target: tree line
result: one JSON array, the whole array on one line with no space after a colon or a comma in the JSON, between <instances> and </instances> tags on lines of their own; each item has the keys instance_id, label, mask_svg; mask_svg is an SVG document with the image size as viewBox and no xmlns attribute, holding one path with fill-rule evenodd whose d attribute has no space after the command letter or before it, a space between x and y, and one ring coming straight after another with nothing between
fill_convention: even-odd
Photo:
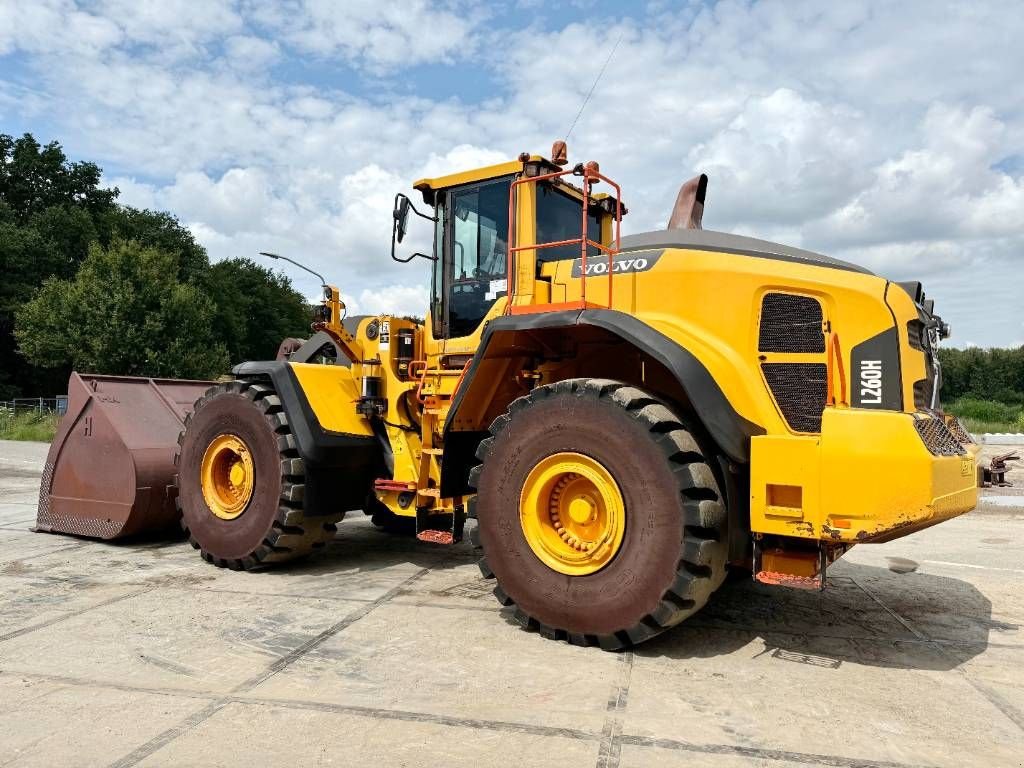
<instances>
[{"instance_id":1,"label":"tree line","mask_svg":"<svg viewBox=\"0 0 1024 768\"><path fill-rule=\"evenodd\" d=\"M118 202L119 190L101 186L101 170L95 163L70 161L57 141L42 146L30 133L18 138L0 133L0 400L22 395L49 396L65 392L70 369L109 374L185 378L211 378L226 372L231 364L248 359L270 359L285 336L308 336L312 310L286 277L244 257L211 263L205 250L171 213L137 209Z\"/></svg>"},{"instance_id":2,"label":"tree line","mask_svg":"<svg viewBox=\"0 0 1024 768\"><path fill-rule=\"evenodd\" d=\"M137 209L118 202L118 189L101 187L101 170L95 163L70 161L57 141L42 146L30 133L17 139L0 133L0 401L21 395L46 396L63 393L71 369L98 373L180 378L210 378L223 373L235 362L273 357L282 338L308 335L311 309L285 276L243 257L211 264L205 250L171 213ZM968 397L1024 406L1024 347L1013 349L940 349L944 403Z\"/></svg>"},{"instance_id":3,"label":"tree line","mask_svg":"<svg viewBox=\"0 0 1024 768\"><path fill-rule=\"evenodd\" d=\"M942 401L948 403L960 398L969 398L981 400L993 400L1012 405L1024 405L1024 346L1017 348L1004 349L998 348L985 349L977 348L958 349L952 348L940 348L939 355L942 373Z\"/></svg>"}]
</instances>

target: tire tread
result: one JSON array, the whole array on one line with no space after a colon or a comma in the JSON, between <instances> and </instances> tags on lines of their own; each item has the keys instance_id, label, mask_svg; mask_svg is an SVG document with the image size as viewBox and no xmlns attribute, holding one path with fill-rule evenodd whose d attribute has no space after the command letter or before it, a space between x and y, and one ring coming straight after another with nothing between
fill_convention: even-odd
<instances>
[{"instance_id":1,"label":"tire tread","mask_svg":"<svg viewBox=\"0 0 1024 768\"><path fill-rule=\"evenodd\" d=\"M684 423L660 400L644 390L615 380L575 378L539 387L510 403L505 413L495 419L489 430L490 436L481 441L476 453L479 464L470 469L469 480L473 490L478 486L494 441L516 418L533 404L555 394L565 394L610 401L643 424L673 470L683 507L678 567L672 583L662 596L656 608L633 625L607 635L573 633L564 628L543 625L535 618L527 615L504 590L499 579L493 591L500 603L514 611L514 620L526 629L539 631L545 637L583 646L597 646L606 650L621 650L645 641L676 625L703 607L711 593L721 585L726 575L726 545L724 533L727 518L722 495L705 455ZM484 578L497 579L489 565L479 532L477 526L470 531L470 540L479 558L479 567ZM477 498L474 494L469 503L469 518L478 518Z\"/></svg>"}]
</instances>

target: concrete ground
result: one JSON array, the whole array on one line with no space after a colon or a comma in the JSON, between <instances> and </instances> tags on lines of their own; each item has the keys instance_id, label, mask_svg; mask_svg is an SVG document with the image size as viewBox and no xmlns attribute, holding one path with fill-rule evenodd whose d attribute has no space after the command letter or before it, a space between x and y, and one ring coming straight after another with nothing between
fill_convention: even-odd
<instances>
[{"instance_id":1,"label":"concrete ground","mask_svg":"<svg viewBox=\"0 0 1024 768\"><path fill-rule=\"evenodd\" d=\"M824 594L766 588L737 579L688 623L631 652L614 654L544 640L510 624L480 577L467 544L438 549L378 532L364 518L345 521L334 544L320 556L270 572L250 574L216 570L182 541L110 544L31 532L45 445L0 443L0 766L129 766L238 765L525 766L563 764L609 766L1018 766L1024 764L1024 507L988 503L972 514L889 544L857 547L830 571L830 587Z\"/></svg>"}]
</instances>

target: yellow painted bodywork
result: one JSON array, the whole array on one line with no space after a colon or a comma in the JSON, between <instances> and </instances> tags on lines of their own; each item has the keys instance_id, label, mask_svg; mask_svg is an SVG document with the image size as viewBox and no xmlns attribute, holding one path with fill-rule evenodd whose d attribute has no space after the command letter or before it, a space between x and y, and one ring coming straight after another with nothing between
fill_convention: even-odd
<instances>
[{"instance_id":1,"label":"yellow painted bodywork","mask_svg":"<svg viewBox=\"0 0 1024 768\"><path fill-rule=\"evenodd\" d=\"M750 440L750 525L752 533L846 544L900 535L971 509L977 498L974 462L977 446L969 446L965 457L937 457L930 454L914 428L914 382L927 377L923 352L910 347L907 325L918 313L906 291L878 276L813 264L724 252L672 247L623 252L620 256L658 260L650 270L573 278L571 259L537 265L537 250L519 251L508 285L512 300L500 296L474 332L462 338L434 338L430 316L422 326L389 317L393 336L401 325L416 328L416 358L422 362L414 379L400 376L390 350L366 335L367 318L352 339L361 360L380 358L386 429L394 456L393 487L378 489L376 497L398 515L414 515L416 506L449 513L463 506L464 499L440 497L440 467L445 429L483 431L505 404L536 385L578 374L573 358L541 363L529 372L516 366L513 350L498 343L476 370L472 392L451 426L447 414L469 358L476 353L488 322L509 312L540 312L581 304L585 284L587 306L604 307L632 316L691 353L705 367L739 417L764 431ZM821 304L827 343L836 335L847 378L845 391L833 383L838 405L825 408L820 434L800 434L789 427L762 374L762 363L826 362L826 353L784 354L758 351L761 302L765 294L779 292L812 297ZM903 411L849 409L852 381L850 353L854 346L895 326L898 332ZM357 360L351 367L292 365L317 419L326 430L372 435L369 421L355 411L363 365ZM524 172L524 162L517 161L415 182L425 196L460 185ZM518 185L513 240L522 247L536 244L535 184ZM604 356L602 374L615 379L625 357ZM612 215L602 214L600 241L609 246L614 240ZM634 384L647 385L646 368L640 363ZM401 495L415 492L416 504L400 504ZM416 424L409 419L409 407L417 411Z\"/></svg>"},{"instance_id":2,"label":"yellow painted bodywork","mask_svg":"<svg viewBox=\"0 0 1024 768\"><path fill-rule=\"evenodd\" d=\"M439 190L522 172L524 163L520 160L516 160L475 169L471 169L435 178L425 178L415 181L412 187L417 190ZM540 162L544 160L541 156L530 156L528 162Z\"/></svg>"},{"instance_id":3,"label":"yellow painted bodywork","mask_svg":"<svg viewBox=\"0 0 1024 768\"><path fill-rule=\"evenodd\" d=\"M329 432L368 436L374 433L368 421L356 413L354 405L359 398L360 387L350 367L338 365L289 364L320 426Z\"/></svg>"},{"instance_id":4,"label":"yellow painted bodywork","mask_svg":"<svg viewBox=\"0 0 1024 768\"><path fill-rule=\"evenodd\" d=\"M751 522L754 532L846 543L864 542L906 529L907 533L971 510L977 503L975 456L972 450L961 456L932 456L914 428L914 417L909 413L828 407L823 414L821 434L812 436L768 435L751 438ZM802 488L802 501L798 505L786 506L771 503L775 486L787 484Z\"/></svg>"}]
</instances>

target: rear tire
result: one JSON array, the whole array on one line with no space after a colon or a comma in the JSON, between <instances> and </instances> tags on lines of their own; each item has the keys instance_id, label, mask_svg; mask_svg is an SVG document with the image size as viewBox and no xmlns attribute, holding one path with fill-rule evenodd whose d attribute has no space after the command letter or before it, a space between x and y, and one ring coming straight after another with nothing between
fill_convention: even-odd
<instances>
[{"instance_id":1,"label":"rear tire","mask_svg":"<svg viewBox=\"0 0 1024 768\"><path fill-rule=\"evenodd\" d=\"M299 454L280 400L269 382L237 380L210 388L197 403L179 437L175 458L177 495L182 527L194 547L200 550L203 558L219 567L244 570L298 558L326 545L335 535L337 523L345 513L315 514L305 508L307 478L304 464ZM237 436L248 449L252 464L253 485L250 497L243 511L231 520L216 516L205 498L201 476L204 456L212 442L225 434Z\"/></svg>"},{"instance_id":2,"label":"rear tire","mask_svg":"<svg viewBox=\"0 0 1024 768\"><path fill-rule=\"evenodd\" d=\"M513 608L517 622L550 638L614 650L642 642L674 626L700 609L726 576L726 512L715 477L694 437L662 402L642 390L612 380L572 379L537 388L514 402L490 427L491 436L481 442L477 455L482 463L469 474L478 494L470 501L470 516L478 519L470 538L482 557L479 563L483 576L498 580L493 593L503 605ZM521 498L534 468L557 453L587 456L608 471L617 485L625 508L625 531L614 557L595 572L572 576L546 565L524 531Z\"/></svg>"}]
</instances>

